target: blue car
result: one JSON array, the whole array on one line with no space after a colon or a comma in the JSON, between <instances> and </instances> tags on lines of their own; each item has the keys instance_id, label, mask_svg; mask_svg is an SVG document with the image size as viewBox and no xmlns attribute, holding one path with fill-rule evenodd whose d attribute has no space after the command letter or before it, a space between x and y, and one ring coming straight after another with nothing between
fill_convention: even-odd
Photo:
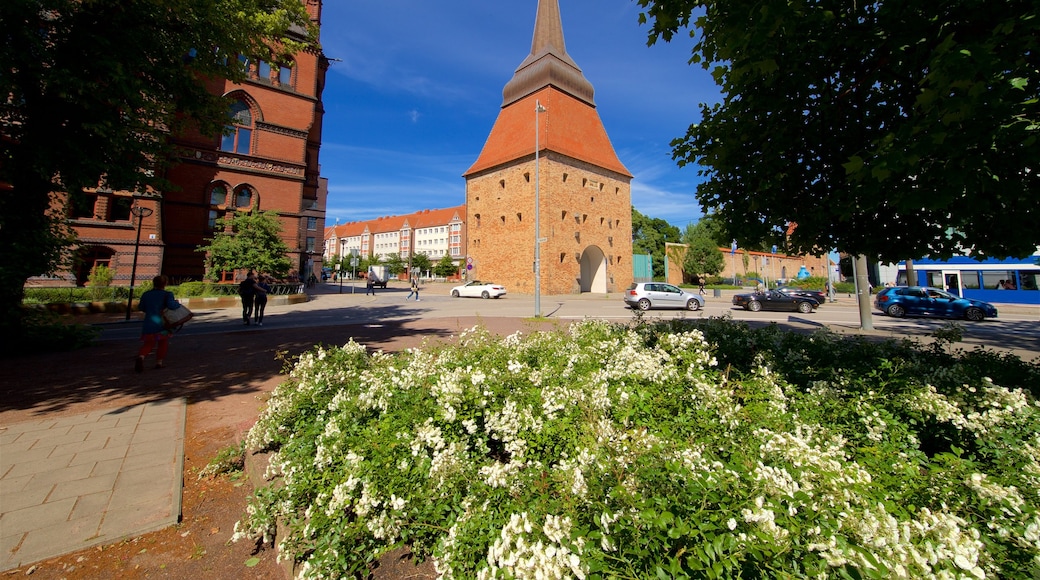
<instances>
[{"instance_id":1,"label":"blue car","mask_svg":"<svg viewBox=\"0 0 1040 580\"><path fill-rule=\"evenodd\" d=\"M876 309L892 317L917 316L927 316L949 318L962 318L973 321L981 321L988 317L995 318L998 314L997 309L992 304L979 300L963 298L940 289L920 286L902 286L881 289L875 297L874 305Z\"/></svg>"}]
</instances>

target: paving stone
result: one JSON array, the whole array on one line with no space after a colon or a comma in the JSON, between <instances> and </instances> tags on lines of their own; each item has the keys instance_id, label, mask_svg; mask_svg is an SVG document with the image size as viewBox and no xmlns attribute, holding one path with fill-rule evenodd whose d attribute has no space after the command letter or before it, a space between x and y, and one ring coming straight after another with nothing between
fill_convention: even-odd
<instances>
[{"instance_id":1,"label":"paving stone","mask_svg":"<svg viewBox=\"0 0 1040 580\"><path fill-rule=\"evenodd\" d=\"M44 503L54 488L54 483L49 484L29 485L18 491L10 492L6 492L0 500L0 509L3 515L0 518L0 529L6 525L4 517L8 513L34 506L37 506Z\"/></svg>"},{"instance_id":2,"label":"paving stone","mask_svg":"<svg viewBox=\"0 0 1040 580\"><path fill-rule=\"evenodd\" d=\"M0 536L0 570L5 570L18 566L18 561L13 554L15 550L22 542L26 535L26 532L22 531L15 533L7 534L5 530ZM8 564L8 561L13 561L13 564Z\"/></svg>"},{"instance_id":3,"label":"paving stone","mask_svg":"<svg viewBox=\"0 0 1040 580\"><path fill-rule=\"evenodd\" d=\"M87 432L91 433L104 432L116 428L117 419L106 417L99 417L94 422L86 423L86 422L73 425L70 429L69 433L80 432Z\"/></svg>"},{"instance_id":4,"label":"paving stone","mask_svg":"<svg viewBox=\"0 0 1040 580\"><path fill-rule=\"evenodd\" d=\"M78 518L71 521L65 521L36 529L27 533L15 556L21 562L15 565L24 565L44 559L53 555L55 537L63 537L63 543L69 546L68 551L79 550L105 541L99 534L101 519L101 514L95 514L88 517Z\"/></svg>"},{"instance_id":5,"label":"paving stone","mask_svg":"<svg viewBox=\"0 0 1040 580\"><path fill-rule=\"evenodd\" d=\"M30 487L43 486L51 486L59 483L82 480L90 477L95 464L88 464L84 463L59 469L38 472L33 475Z\"/></svg>"},{"instance_id":6,"label":"paving stone","mask_svg":"<svg viewBox=\"0 0 1040 580\"><path fill-rule=\"evenodd\" d=\"M26 532L45 527L52 522L65 522L75 505L76 498L67 498L57 501L34 505L0 514L0 527L4 528L4 533L22 531Z\"/></svg>"},{"instance_id":7,"label":"paving stone","mask_svg":"<svg viewBox=\"0 0 1040 580\"><path fill-rule=\"evenodd\" d=\"M106 440L97 439L95 440L87 440L74 443L68 443L54 447L48 456L50 458L76 455L78 453L105 448Z\"/></svg>"},{"instance_id":8,"label":"paving stone","mask_svg":"<svg viewBox=\"0 0 1040 580\"><path fill-rule=\"evenodd\" d=\"M118 473L124 462L122 458L116 458L98 462L95 464L91 473L92 476L98 476Z\"/></svg>"},{"instance_id":9,"label":"paving stone","mask_svg":"<svg viewBox=\"0 0 1040 580\"><path fill-rule=\"evenodd\" d=\"M13 434L23 435L28 433L45 432L51 429L63 429L67 433L68 427L62 427L58 425L58 419L42 419L42 420L22 422L6 426L6 433Z\"/></svg>"},{"instance_id":10,"label":"paving stone","mask_svg":"<svg viewBox=\"0 0 1040 580\"><path fill-rule=\"evenodd\" d=\"M0 572L93 545L108 543L175 524L180 517L184 432L186 405L183 398L159 403L148 403L70 417L29 421L0 429Z\"/></svg>"},{"instance_id":11,"label":"paving stone","mask_svg":"<svg viewBox=\"0 0 1040 580\"><path fill-rule=\"evenodd\" d=\"M57 484L49 497L47 501L56 501L71 497L75 498L83 495L87 495L103 491L110 491L115 487L115 483L119 475L116 474L102 476L90 477L83 479L65 482Z\"/></svg>"},{"instance_id":12,"label":"paving stone","mask_svg":"<svg viewBox=\"0 0 1040 580\"><path fill-rule=\"evenodd\" d=\"M32 479L33 474L28 474L17 477L9 477L0 478L0 513L2 513L7 494L21 492Z\"/></svg>"},{"instance_id":13,"label":"paving stone","mask_svg":"<svg viewBox=\"0 0 1040 580\"><path fill-rule=\"evenodd\" d=\"M79 453L73 456L70 461L69 465L76 465L82 463L95 463L112 459L123 459L128 451L125 447L117 447L115 448L106 448Z\"/></svg>"},{"instance_id":14,"label":"paving stone","mask_svg":"<svg viewBox=\"0 0 1040 580\"><path fill-rule=\"evenodd\" d=\"M10 469L2 475L4 478L13 477L19 477L25 475L31 475L37 473L65 467L70 465L72 457L65 457L56 459L42 458L37 460L27 461L23 461L12 465Z\"/></svg>"},{"instance_id":15,"label":"paving stone","mask_svg":"<svg viewBox=\"0 0 1040 580\"><path fill-rule=\"evenodd\" d=\"M36 441L30 449L49 447L53 447L69 443L82 443L86 438L86 432L72 433L54 434L51 436L44 436L38 437Z\"/></svg>"},{"instance_id":16,"label":"paving stone","mask_svg":"<svg viewBox=\"0 0 1040 580\"><path fill-rule=\"evenodd\" d=\"M122 462L121 470L126 471L135 471L139 469L149 469L154 470L170 468L171 470L176 462L174 455L173 447L171 446L167 453L145 454L137 454L129 456Z\"/></svg>"},{"instance_id":17,"label":"paving stone","mask_svg":"<svg viewBox=\"0 0 1040 580\"><path fill-rule=\"evenodd\" d=\"M100 514L103 514L108 507L111 501L112 493L111 489L100 492L79 496L74 507L72 512L69 517L70 521L86 517L96 517L100 524Z\"/></svg>"}]
</instances>

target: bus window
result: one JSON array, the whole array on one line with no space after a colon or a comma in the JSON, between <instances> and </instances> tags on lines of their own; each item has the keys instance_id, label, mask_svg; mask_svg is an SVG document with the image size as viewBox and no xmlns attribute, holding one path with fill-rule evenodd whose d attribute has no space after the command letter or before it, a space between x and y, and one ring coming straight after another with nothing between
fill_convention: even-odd
<instances>
[{"instance_id":1,"label":"bus window","mask_svg":"<svg viewBox=\"0 0 1040 580\"><path fill-rule=\"evenodd\" d=\"M983 271L983 285L984 289L1003 289L998 287L1001 283L1015 279L1015 271Z\"/></svg>"},{"instance_id":2,"label":"bus window","mask_svg":"<svg viewBox=\"0 0 1040 580\"><path fill-rule=\"evenodd\" d=\"M1040 285L1040 271L1020 271L1021 284L1018 289L1036 291Z\"/></svg>"},{"instance_id":3,"label":"bus window","mask_svg":"<svg viewBox=\"0 0 1040 580\"><path fill-rule=\"evenodd\" d=\"M959 273L961 274L961 284L964 289L976 290L980 289L979 279L980 281L979 271L973 270L963 270Z\"/></svg>"}]
</instances>

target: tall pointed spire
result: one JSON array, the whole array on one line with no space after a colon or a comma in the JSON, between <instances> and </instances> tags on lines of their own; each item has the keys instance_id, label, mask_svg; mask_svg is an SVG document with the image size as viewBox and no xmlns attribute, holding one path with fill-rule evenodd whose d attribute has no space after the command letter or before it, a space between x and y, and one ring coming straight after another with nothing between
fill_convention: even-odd
<instances>
[{"instance_id":1,"label":"tall pointed spire","mask_svg":"<svg viewBox=\"0 0 1040 580\"><path fill-rule=\"evenodd\" d=\"M539 0L537 10L531 53L516 70L513 77L503 89L503 107L519 100L547 86L551 85L572 96L594 106L594 87L583 75L582 71L566 52L558 0Z\"/></svg>"}]
</instances>

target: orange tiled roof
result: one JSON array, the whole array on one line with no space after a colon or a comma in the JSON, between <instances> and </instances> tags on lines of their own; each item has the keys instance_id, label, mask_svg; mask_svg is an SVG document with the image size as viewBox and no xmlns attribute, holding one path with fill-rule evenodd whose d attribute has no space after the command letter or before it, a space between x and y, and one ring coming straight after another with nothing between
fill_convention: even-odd
<instances>
[{"instance_id":1,"label":"orange tiled roof","mask_svg":"<svg viewBox=\"0 0 1040 580\"><path fill-rule=\"evenodd\" d=\"M587 162L630 178L631 174L618 158L595 108L551 86L547 86L524 98L502 108L487 140L477 160L462 176L466 177L527 156L533 156L535 144L535 109L537 100L548 110L538 115L540 150L556 152L578 160Z\"/></svg>"}]
</instances>

